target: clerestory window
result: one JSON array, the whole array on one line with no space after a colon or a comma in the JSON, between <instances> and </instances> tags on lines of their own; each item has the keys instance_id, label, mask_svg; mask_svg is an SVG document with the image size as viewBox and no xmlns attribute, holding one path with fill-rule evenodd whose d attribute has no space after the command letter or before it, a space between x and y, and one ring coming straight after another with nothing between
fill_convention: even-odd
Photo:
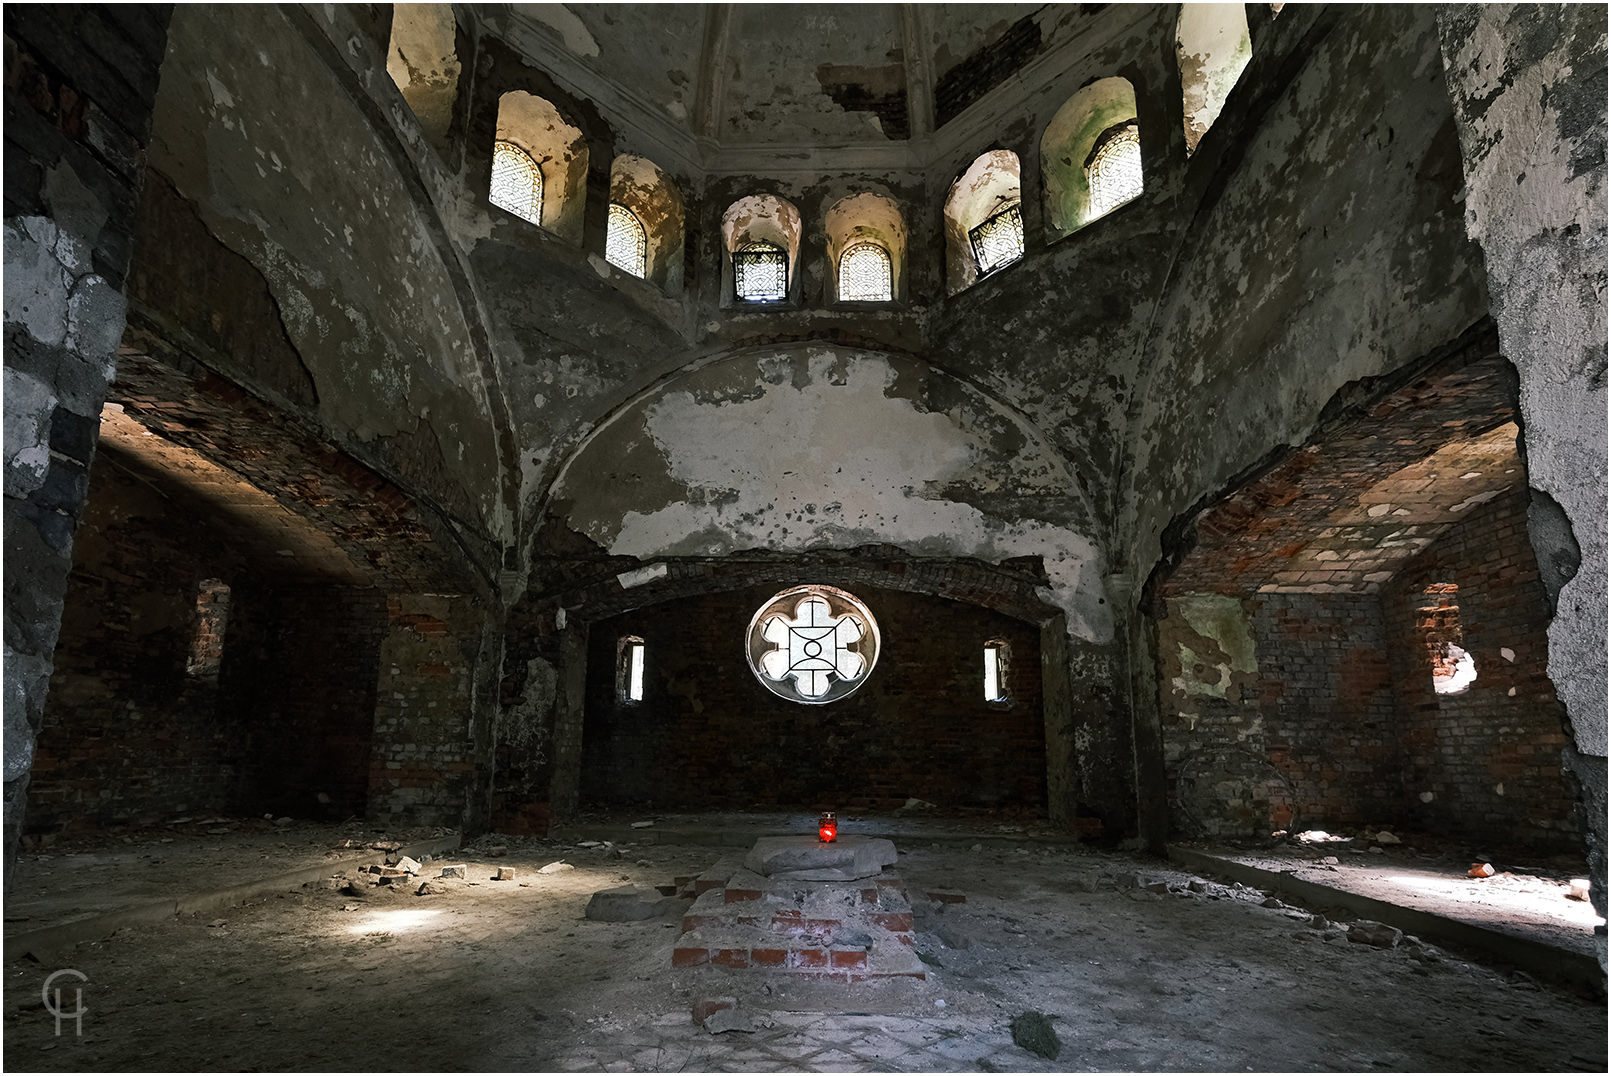
<instances>
[{"instance_id":1,"label":"clerestory window","mask_svg":"<svg viewBox=\"0 0 1611 1076\"><path fill-rule=\"evenodd\" d=\"M892 268L890 256L881 246L870 242L861 242L848 247L840 257L838 272L838 285L839 299L843 301L888 301L892 299Z\"/></svg>"},{"instance_id":2,"label":"clerestory window","mask_svg":"<svg viewBox=\"0 0 1611 1076\"><path fill-rule=\"evenodd\" d=\"M784 300L787 296L787 255L783 248L764 241L746 243L733 253L735 292L739 299L750 301L771 302Z\"/></svg>"},{"instance_id":3,"label":"clerestory window","mask_svg":"<svg viewBox=\"0 0 1611 1076\"><path fill-rule=\"evenodd\" d=\"M981 277L1018 260L1024 255L1024 234L1019 202L1014 201L969 231L969 237Z\"/></svg>"},{"instance_id":4,"label":"clerestory window","mask_svg":"<svg viewBox=\"0 0 1611 1076\"><path fill-rule=\"evenodd\" d=\"M534 224L541 224L543 189L543 179L541 169L528 153L512 142L501 140L495 143L489 199L492 203Z\"/></svg>"},{"instance_id":5,"label":"clerestory window","mask_svg":"<svg viewBox=\"0 0 1611 1076\"><path fill-rule=\"evenodd\" d=\"M637 216L623 205L612 203L609 207L609 218L606 242L606 258L609 263L642 279L646 274L646 233Z\"/></svg>"},{"instance_id":6,"label":"clerestory window","mask_svg":"<svg viewBox=\"0 0 1611 1076\"><path fill-rule=\"evenodd\" d=\"M1099 138L1086 164L1087 181L1090 193L1090 218L1094 219L1139 196L1143 190L1142 164L1138 126L1131 122L1110 129Z\"/></svg>"}]
</instances>

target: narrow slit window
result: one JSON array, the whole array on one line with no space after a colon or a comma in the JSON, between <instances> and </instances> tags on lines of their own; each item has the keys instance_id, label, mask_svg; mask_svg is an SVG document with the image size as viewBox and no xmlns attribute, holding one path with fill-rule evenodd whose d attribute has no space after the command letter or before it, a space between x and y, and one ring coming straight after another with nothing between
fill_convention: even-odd
<instances>
[{"instance_id":1,"label":"narrow slit window","mask_svg":"<svg viewBox=\"0 0 1611 1076\"><path fill-rule=\"evenodd\" d=\"M781 301L787 297L787 254L781 247L762 241L744 244L733 255L735 292L740 299L748 301L769 302Z\"/></svg>"},{"instance_id":2,"label":"narrow slit window","mask_svg":"<svg viewBox=\"0 0 1611 1076\"><path fill-rule=\"evenodd\" d=\"M609 208L609 218L606 245L606 258L609 263L641 279L646 276L646 233L641 223L633 212L621 204L612 203Z\"/></svg>"},{"instance_id":3,"label":"narrow slit window","mask_svg":"<svg viewBox=\"0 0 1611 1076\"><path fill-rule=\"evenodd\" d=\"M541 211L543 192L542 171L532 157L512 142L501 140L495 143L489 199L494 204L535 224L541 224Z\"/></svg>"},{"instance_id":4,"label":"narrow slit window","mask_svg":"<svg viewBox=\"0 0 1611 1076\"><path fill-rule=\"evenodd\" d=\"M621 660L621 695L624 700L631 702L642 702L644 687L644 673L645 645L643 639L629 638L623 641Z\"/></svg>"},{"instance_id":5,"label":"narrow slit window","mask_svg":"<svg viewBox=\"0 0 1611 1076\"><path fill-rule=\"evenodd\" d=\"M1417 612L1417 626L1425 637L1434 690L1439 695L1463 693L1475 680L1477 675L1474 658L1457 643L1463 642L1463 631L1460 620L1458 602L1458 585L1451 583L1433 583L1422 592L1423 602Z\"/></svg>"},{"instance_id":6,"label":"narrow slit window","mask_svg":"<svg viewBox=\"0 0 1611 1076\"><path fill-rule=\"evenodd\" d=\"M1024 237L1020 203L1015 201L968 232L980 274L986 275L1020 259L1024 253Z\"/></svg>"},{"instance_id":7,"label":"narrow slit window","mask_svg":"<svg viewBox=\"0 0 1611 1076\"><path fill-rule=\"evenodd\" d=\"M196 625L186 669L190 676L205 679L215 679L220 672L231 589L219 579L207 579L200 582L196 602L197 614Z\"/></svg>"},{"instance_id":8,"label":"narrow slit window","mask_svg":"<svg viewBox=\"0 0 1611 1076\"><path fill-rule=\"evenodd\" d=\"M1086 165L1091 218L1096 218L1139 196L1143 190L1142 166L1138 126L1133 122L1110 129L1098 141Z\"/></svg>"},{"instance_id":9,"label":"narrow slit window","mask_svg":"<svg viewBox=\"0 0 1611 1076\"><path fill-rule=\"evenodd\" d=\"M999 641L993 641L986 644L983 651L984 659L984 697L987 702L1007 702L1008 698L1006 686L1007 674L1007 649L1005 644Z\"/></svg>"},{"instance_id":10,"label":"narrow slit window","mask_svg":"<svg viewBox=\"0 0 1611 1076\"><path fill-rule=\"evenodd\" d=\"M840 257L838 276L839 299L843 301L888 301L892 299L892 269L890 255L881 247L871 242L861 242L848 247Z\"/></svg>"}]
</instances>

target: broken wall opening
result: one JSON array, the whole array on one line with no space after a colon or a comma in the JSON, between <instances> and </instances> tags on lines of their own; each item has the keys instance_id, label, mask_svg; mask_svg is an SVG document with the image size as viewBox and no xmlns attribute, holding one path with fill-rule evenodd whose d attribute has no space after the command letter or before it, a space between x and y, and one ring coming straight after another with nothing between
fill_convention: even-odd
<instances>
[{"instance_id":1,"label":"broken wall opening","mask_svg":"<svg viewBox=\"0 0 1611 1076\"><path fill-rule=\"evenodd\" d=\"M1401 387L1337 420L1310 442L1196 515L1190 544L1156 588L1166 776L1176 832L1251 838L1294 827L1340 830L1377 824L1519 848L1573 849L1578 824L1558 754L1565 741L1562 712L1546 673L1548 610L1526 529L1527 481L1516 446L1514 381L1490 334Z\"/></svg>"}]
</instances>

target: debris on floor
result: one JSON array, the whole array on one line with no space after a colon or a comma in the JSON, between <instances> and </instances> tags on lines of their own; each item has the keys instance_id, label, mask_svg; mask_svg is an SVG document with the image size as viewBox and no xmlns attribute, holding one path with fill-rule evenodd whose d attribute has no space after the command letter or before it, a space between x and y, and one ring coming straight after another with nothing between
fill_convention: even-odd
<instances>
[{"instance_id":1,"label":"debris on floor","mask_svg":"<svg viewBox=\"0 0 1611 1076\"><path fill-rule=\"evenodd\" d=\"M1048 1060L1055 1060L1061 1052L1062 1043L1046 1014L1031 1010L1022 1013L1014 1018L1010 1026L1014 1043L1026 1050Z\"/></svg>"}]
</instances>

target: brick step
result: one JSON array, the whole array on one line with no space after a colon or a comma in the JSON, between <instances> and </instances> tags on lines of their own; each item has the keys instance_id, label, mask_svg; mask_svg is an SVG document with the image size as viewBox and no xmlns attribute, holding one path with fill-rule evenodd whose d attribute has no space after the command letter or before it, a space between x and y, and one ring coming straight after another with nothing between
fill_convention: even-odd
<instances>
[{"instance_id":1,"label":"brick step","mask_svg":"<svg viewBox=\"0 0 1611 1076\"><path fill-rule=\"evenodd\" d=\"M673 951L672 966L678 970L709 966L729 971L759 971L847 981L900 977L927 978L924 966L913 950L905 949L898 955L883 948L870 950L861 948L746 946L730 939L714 943L678 944Z\"/></svg>"}]
</instances>

